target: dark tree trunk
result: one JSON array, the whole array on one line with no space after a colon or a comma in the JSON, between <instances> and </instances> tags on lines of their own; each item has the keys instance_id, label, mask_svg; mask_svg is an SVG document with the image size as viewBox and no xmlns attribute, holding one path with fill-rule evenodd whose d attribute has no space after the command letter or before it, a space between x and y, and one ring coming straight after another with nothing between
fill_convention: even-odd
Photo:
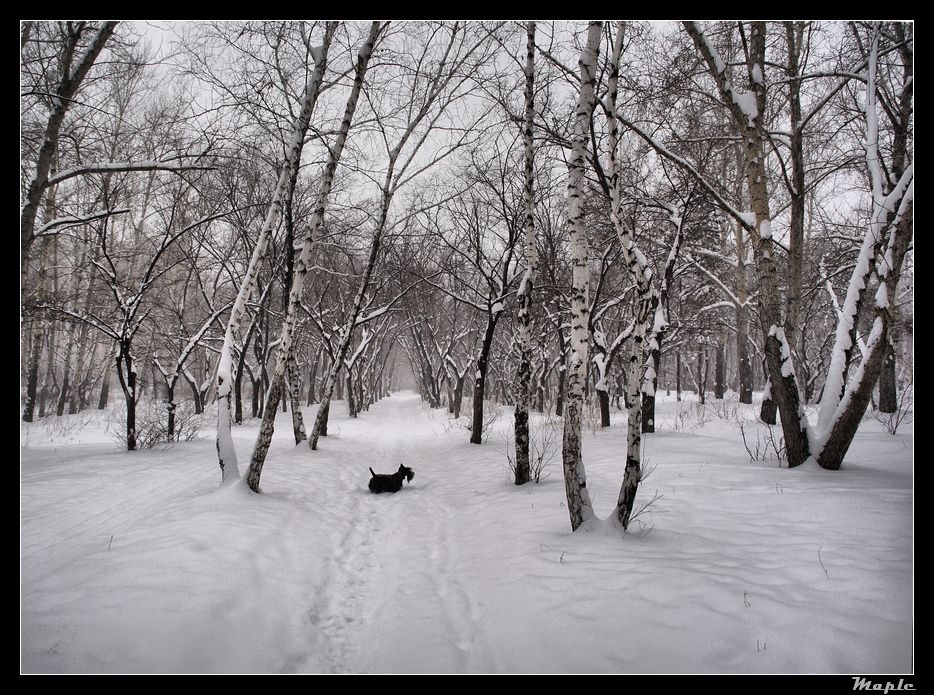
<instances>
[{"instance_id":1,"label":"dark tree trunk","mask_svg":"<svg viewBox=\"0 0 934 695\"><path fill-rule=\"evenodd\" d=\"M347 395L348 411L351 418L357 418L357 409L356 407L352 372L352 368L348 368L346 377L347 387Z\"/></svg>"},{"instance_id":2,"label":"dark tree trunk","mask_svg":"<svg viewBox=\"0 0 934 695\"><path fill-rule=\"evenodd\" d=\"M64 367L62 384L57 402L56 413L57 416L62 416L65 411L65 407L70 393L71 371L70 355L66 355L66 361Z\"/></svg>"},{"instance_id":3,"label":"dark tree trunk","mask_svg":"<svg viewBox=\"0 0 934 695\"><path fill-rule=\"evenodd\" d=\"M464 385L465 375L458 376L457 384L454 391L454 401L453 399L454 409L453 411L455 419L459 418L461 410L462 404Z\"/></svg>"},{"instance_id":4,"label":"dark tree trunk","mask_svg":"<svg viewBox=\"0 0 934 695\"><path fill-rule=\"evenodd\" d=\"M234 422L237 424L242 424L243 420L243 410L242 387L242 371L238 371L236 379L234 381L234 391L235 409Z\"/></svg>"},{"instance_id":5,"label":"dark tree trunk","mask_svg":"<svg viewBox=\"0 0 934 695\"><path fill-rule=\"evenodd\" d=\"M137 438L136 433L136 410L137 388L137 376L133 366L133 360L131 350L131 342L123 341L120 346L116 360L116 365L119 381L126 400L126 423L127 451L136 451Z\"/></svg>"},{"instance_id":6,"label":"dark tree trunk","mask_svg":"<svg viewBox=\"0 0 934 695\"><path fill-rule=\"evenodd\" d=\"M33 334L27 370L27 390L22 419L26 422L32 422L34 419L35 407L37 398L39 365L42 348L43 336L41 331L37 330Z\"/></svg>"},{"instance_id":7,"label":"dark tree trunk","mask_svg":"<svg viewBox=\"0 0 934 695\"><path fill-rule=\"evenodd\" d=\"M480 352L478 356L473 395L473 416L470 443L482 444L483 414L483 405L489 353L491 346L497 319L489 317Z\"/></svg>"},{"instance_id":8,"label":"dark tree trunk","mask_svg":"<svg viewBox=\"0 0 934 695\"><path fill-rule=\"evenodd\" d=\"M898 406L897 399L896 376L896 362L894 348L890 340L886 349L879 380L879 412L884 413L896 413Z\"/></svg>"},{"instance_id":9,"label":"dark tree trunk","mask_svg":"<svg viewBox=\"0 0 934 695\"><path fill-rule=\"evenodd\" d=\"M715 373L714 395L715 399L722 400L724 396L725 388L725 346L722 341L717 344L716 350Z\"/></svg>"},{"instance_id":10,"label":"dark tree trunk","mask_svg":"<svg viewBox=\"0 0 934 695\"><path fill-rule=\"evenodd\" d=\"M752 404L753 379L752 363L748 355L747 318L745 307L737 307L736 312L737 329L736 334L736 351L739 382L739 403Z\"/></svg>"},{"instance_id":11,"label":"dark tree trunk","mask_svg":"<svg viewBox=\"0 0 934 695\"><path fill-rule=\"evenodd\" d=\"M318 368L321 357L320 351L319 351L312 362L311 369L309 375L308 390L307 405L310 406L316 402L315 393L315 382Z\"/></svg>"},{"instance_id":12,"label":"dark tree trunk","mask_svg":"<svg viewBox=\"0 0 934 695\"><path fill-rule=\"evenodd\" d=\"M601 428L605 428L610 426L610 401L608 392L605 390L597 390L598 399L601 419Z\"/></svg>"},{"instance_id":13,"label":"dark tree trunk","mask_svg":"<svg viewBox=\"0 0 934 695\"><path fill-rule=\"evenodd\" d=\"M772 425L776 425L777 409L777 405L771 396L772 386L771 382L767 376L764 397L760 409L760 419L764 424ZM765 366L765 373L768 374L768 368Z\"/></svg>"},{"instance_id":14,"label":"dark tree trunk","mask_svg":"<svg viewBox=\"0 0 934 695\"><path fill-rule=\"evenodd\" d=\"M166 385L167 395L167 401L166 408L168 412L168 442L173 442L175 439L176 409L176 405L174 401L174 385Z\"/></svg>"},{"instance_id":15,"label":"dark tree trunk","mask_svg":"<svg viewBox=\"0 0 934 695\"><path fill-rule=\"evenodd\" d=\"M323 414L321 417L321 423L320 427L319 436L324 437L328 437L328 427L329 411L330 401L328 401L321 406L320 406L323 410Z\"/></svg>"},{"instance_id":16,"label":"dark tree trunk","mask_svg":"<svg viewBox=\"0 0 934 695\"><path fill-rule=\"evenodd\" d=\"M102 381L102 385L97 407L98 410L104 410L107 406L109 397L110 377L109 369L105 368Z\"/></svg>"},{"instance_id":17,"label":"dark tree trunk","mask_svg":"<svg viewBox=\"0 0 934 695\"><path fill-rule=\"evenodd\" d=\"M676 381L676 399L679 403L682 400L681 395L682 391L681 386L681 371L682 371L680 350L676 354L676 375L675 373Z\"/></svg>"},{"instance_id":18,"label":"dark tree trunk","mask_svg":"<svg viewBox=\"0 0 934 695\"><path fill-rule=\"evenodd\" d=\"M662 334L658 334L655 339L660 348L652 351L653 364L655 375L652 386L652 395L642 393L642 421L641 425L643 433L655 433L655 393L658 387L658 377L660 366L660 360L661 352L660 347L662 340Z\"/></svg>"}]
</instances>

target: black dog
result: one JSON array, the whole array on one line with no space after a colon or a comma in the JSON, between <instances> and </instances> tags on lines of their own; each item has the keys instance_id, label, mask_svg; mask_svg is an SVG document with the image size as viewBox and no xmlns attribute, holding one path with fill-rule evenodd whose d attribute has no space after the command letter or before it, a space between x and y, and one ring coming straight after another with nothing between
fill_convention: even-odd
<instances>
[{"instance_id":1,"label":"black dog","mask_svg":"<svg viewBox=\"0 0 934 695\"><path fill-rule=\"evenodd\" d=\"M395 474L377 474L369 467L372 477L369 482L369 489L372 493L391 492L396 493L403 487L403 477L410 482L414 476L413 470L401 464L398 470Z\"/></svg>"}]
</instances>

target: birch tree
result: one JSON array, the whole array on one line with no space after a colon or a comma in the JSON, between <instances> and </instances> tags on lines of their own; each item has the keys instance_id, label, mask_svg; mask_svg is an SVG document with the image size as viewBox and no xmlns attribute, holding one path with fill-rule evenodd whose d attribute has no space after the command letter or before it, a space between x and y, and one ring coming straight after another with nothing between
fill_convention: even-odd
<instances>
[{"instance_id":1,"label":"birch tree","mask_svg":"<svg viewBox=\"0 0 934 695\"><path fill-rule=\"evenodd\" d=\"M570 354L568 360L562 455L568 510L573 532L594 517L593 507L586 485L586 475L581 454L581 423L587 367L587 357L589 342L589 293L588 242L583 216L583 206L585 190L585 166L592 114L595 106L596 68L603 22L593 21L589 23L586 42L579 59L580 89L574 120L571 155L568 164L568 230L571 245L572 287L570 314Z\"/></svg>"},{"instance_id":2,"label":"birch tree","mask_svg":"<svg viewBox=\"0 0 934 695\"><path fill-rule=\"evenodd\" d=\"M533 196L534 162L534 138L533 134L534 90L535 21L529 21L526 26L527 38L525 73L525 117L523 127L524 157L523 200L523 244L525 269L516 294L518 309L518 323L517 336L519 351L519 363L516 379L517 394L514 418L514 433L516 452L515 485L521 485L530 481L529 448L529 409L531 398L531 302L537 264L537 244L535 238Z\"/></svg>"},{"instance_id":3,"label":"birch tree","mask_svg":"<svg viewBox=\"0 0 934 695\"><path fill-rule=\"evenodd\" d=\"M239 330L248 299L253 291L260 264L266 253L270 238L279 221L287 188L291 178L292 170L298 167L311 115L318 97L326 68L328 51L337 24L332 22L327 24L324 32L323 43L310 51L315 67L306 85L301 102L301 109L294 123L286 159L282 165L278 181L250 261L229 317L216 375L218 406L218 421L216 445L223 483L231 483L241 477L231 434L231 415L230 410L233 375L232 364L232 351L236 334Z\"/></svg>"}]
</instances>

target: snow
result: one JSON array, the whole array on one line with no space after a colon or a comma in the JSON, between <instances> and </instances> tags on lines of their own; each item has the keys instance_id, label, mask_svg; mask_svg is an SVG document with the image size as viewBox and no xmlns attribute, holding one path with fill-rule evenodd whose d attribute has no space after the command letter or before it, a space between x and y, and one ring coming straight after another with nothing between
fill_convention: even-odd
<instances>
[{"instance_id":1,"label":"snow","mask_svg":"<svg viewBox=\"0 0 934 695\"><path fill-rule=\"evenodd\" d=\"M768 336L775 336L780 345L780 351L782 363L781 371L781 375L786 378L794 375L794 370L792 365L790 349L783 328L772 325L768 332Z\"/></svg>"},{"instance_id":2,"label":"snow","mask_svg":"<svg viewBox=\"0 0 934 695\"><path fill-rule=\"evenodd\" d=\"M912 669L912 440L910 424L893 437L872 420L862 423L841 471L828 472L811 465L788 470L771 461L749 462L734 421L717 418L685 392L685 402L659 395L655 434L643 436L647 465L658 467L640 487L637 507L657 492L664 496L623 537L611 522L593 521L571 534L559 454L542 484L517 487L510 482L503 452L512 409L504 407L487 444L477 447L443 409L430 411L414 393L395 393L352 420L338 401L331 408L331 434L314 453L291 442L290 413L281 413L258 496L239 484L219 489L210 414L201 439L162 450L123 453L110 442L101 421L64 435L41 421L21 426L21 670L27 673L899 673ZM613 427L582 436L589 491L598 517L609 517L622 479L627 428L625 412L613 412ZM367 465L379 472L395 470L402 461L417 474L397 495L370 495ZM259 427L256 420L232 430L239 456L248 457ZM767 431L753 419L757 405L738 405L748 435ZM532 414L532 432L554 426L560 442L561 421Z\"/></svg>"},{"instance_id":3,"label":"snow","mask_svg":"<svg viewBox=\"0 0 934 695\"><path fill-rule=\"evenodd\" d=\"M772 239L772 233L770 220L766 219L762 219L759 226L759 234L761 238L766 239Z\"/></svg>"},{"instance_id":4,"label":"snow","mask_svg":"<svg viewBox=\"0 0 934 695\"><path fill-rule=\"evenodd\" d=\"M730 93L732 100L740 109L746 117L751 127L758 116L758 112L755 94L750 90L730 88Z\"/></svg>"},{"instance_id":5,"label":"snow","mask_svg":"<svg viewBox=\"0 0 934 695\"><path fill-rule=\"evenodd\" d=\"M875 306L878 308L885 308L889 306L888 294L886 285L884 284L880 284L875 295Z\"/></svg>"},{"instance_id":6,"label":"snow","mask_svg":"<svg viewBox=\"0 0 934 695\"><path fill-rule=\"evenodd\" d=\"M762 69L761 65L759 63L755 63L752 68L751 75L753 82L760 85L764 84Z\"/></svg>"}]
</instances>

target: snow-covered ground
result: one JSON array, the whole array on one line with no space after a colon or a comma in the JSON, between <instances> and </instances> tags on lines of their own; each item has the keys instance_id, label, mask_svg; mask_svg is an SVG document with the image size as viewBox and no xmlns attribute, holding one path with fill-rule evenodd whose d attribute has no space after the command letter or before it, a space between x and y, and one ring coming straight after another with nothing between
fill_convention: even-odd
<instances>
[{"instance_id":1,"label":"snow-covered ground","mask_svg":"<svg viewBox=\"0 0 934 695\"><path fill-rule=\"evenodd\" d=\"M221 490L210 424L198 440L162 450L122 453L92 415L78 415L54 428L40 422L21 428L21 668L23 672L492 673L589 672L654 673L896 673L913 671L913 438L910 424L890 436L873 420L864 422L840 472L779 468L775 459L750 463L735 421L754 413L727 403L717 418L712 405L699 417L695 405L660 397L657 434L644 437L646 459L657 467L640 489L641 502L662 494L625 537L603 530L571 534L559 456L540 485L513 486L505 462L508 411L494 424L487 444L477 447L443 409L431 411L412 392L400 392L351 421L342 402L331 407L331 435L315 453L291 440L290 414L280 413L259 496L239 485ZM626 438L625 413L614 413L612 428L585 436L584 455L591 494L599 515L609 515L621 484ZM401 461L415 470L415 479L397 495L368 493L368 468L393 473ZM259 427L255 423L233 428L243 471ZM747 440L765 428L748 421ZM316 408L304 411L309 427Z\"/></svg>"}]
</instances>

